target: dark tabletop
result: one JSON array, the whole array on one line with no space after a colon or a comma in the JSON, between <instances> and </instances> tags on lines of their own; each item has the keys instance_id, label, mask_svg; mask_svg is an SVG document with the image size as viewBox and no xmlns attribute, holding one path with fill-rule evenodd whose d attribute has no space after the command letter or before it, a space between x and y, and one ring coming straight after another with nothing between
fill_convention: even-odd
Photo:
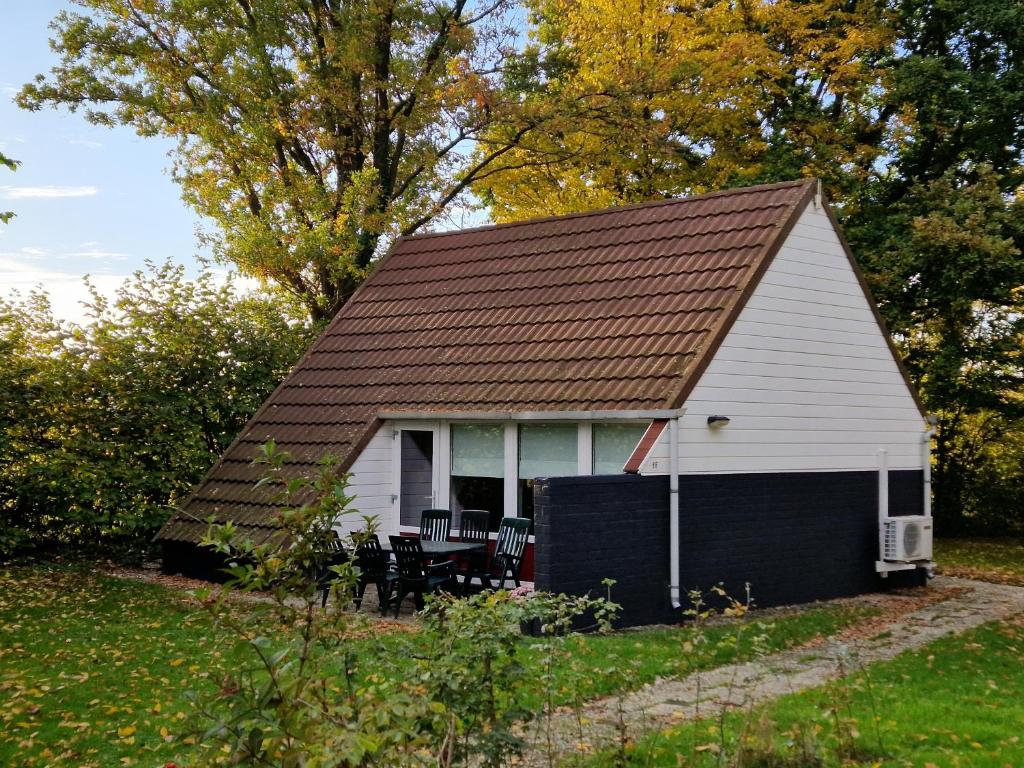
<instances>
[{"instance_id":1,"label":"dark tabletop","mask_svg":"<svg viewBox=\"0 0 1024 768\"><path fill-rule=\"evenodd\" d=\"M484 551L486 545L482 544L444 541L421 541L422 548L425 555L434 556L439 556ZM382 548L386 551L391 551L390 543L382 542Z\"/></svg>"}]
</instances>

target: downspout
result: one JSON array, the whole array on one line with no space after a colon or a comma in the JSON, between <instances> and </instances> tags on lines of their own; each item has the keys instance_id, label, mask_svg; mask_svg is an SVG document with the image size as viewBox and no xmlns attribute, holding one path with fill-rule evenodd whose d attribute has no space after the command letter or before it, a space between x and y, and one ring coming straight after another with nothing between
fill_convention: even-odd
<instances>
[{"instance_id":1,"label":"downspout","mask_svg":"<svg viewBox=\"0 0 1024 768\"><path fill-rule=\"evenodd\" d=\"M929 426L922 435L923 483L923 514L927 517L932 517L932 494L931 461L932 442L936 434L935 426L937 421L936 416L928 415Z\"/></svg>"},{"instance_id":2,"label":"downspout","mask_svg":"<svg viewBox=\"0 0 1024 768\"><path fill-rule=\"evenodd\" d=\"M923 505L922 509L924 516L928 518L932 518L932 495L931 460L932 442L936 434L937 418L933 415L928 415L929 426L923 434L922 439L923 462L922 466L923 482ZM930 563L924 567L929 579L934 578L934 563Z\"/></svg>"},{"instance_id":3,"label":"downspout","mask_svg":"<svg viewBox=\"0 0 1024 768\"><path fill-rule=\"evenodd\" d=\"M886 523L889 516L889 507L888 492L889 488L888 465L888 453L886 449L880 448L877 453L878 467L878 563L885 563L885 545ZM883 578L887 577L887 573L884 569L881 573Z\"/></svg>"},{"instance_id":4,"label":"downspout","mask_svg":"<svg viewBox=\"0 0 1024 768\"><path fill-rule=\"evenodd\" d=\"M669 419L670 463L669 473L670 495L669 503L670 507L670 587L671 603L674 610L683 607L680 598L680 520L679 497L679 419L678 415Z\"/></svg>"}]
</instances>

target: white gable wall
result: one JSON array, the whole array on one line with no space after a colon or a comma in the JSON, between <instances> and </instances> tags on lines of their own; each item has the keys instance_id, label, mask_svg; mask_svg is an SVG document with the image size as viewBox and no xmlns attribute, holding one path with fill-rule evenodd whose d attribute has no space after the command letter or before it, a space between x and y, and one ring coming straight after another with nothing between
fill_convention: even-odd
<instances>
[{"instance_id":1,"label":"white gable wall","mask_svg":"<svg viewBox=\"0 0 1024 768\"><path fill-rule=\"evenodd\" d=\"M686 412L680 421L680 472L684 474L861 470L877 468L878 448L886 448L891 469L920 469L923 465L922 436L925 426L827 214L813 202L807 206L685 404ZM667 428L642 467L643 473L658 474L669 471ZM717 429L707 427L708 415L727 415L732 422Z\"/></svg>"}]
</instances>

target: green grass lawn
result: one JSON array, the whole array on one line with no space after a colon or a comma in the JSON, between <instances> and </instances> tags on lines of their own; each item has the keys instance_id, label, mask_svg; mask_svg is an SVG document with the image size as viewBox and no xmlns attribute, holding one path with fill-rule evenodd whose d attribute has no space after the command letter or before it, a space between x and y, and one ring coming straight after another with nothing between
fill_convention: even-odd
<instances>
[{"instance_id":1,"label":"green grass lawn","mask_svg":"<svg viewBox=\"0 0 1024 768\"><path fill-rule=\"evenodd\" d=\"M947 638L886 663L871 666L869 686L862 672L855 671L845 686L829 686L781 698L750 713L728 715L725 754L734 759L740 733L752 734L741 741L760 748L745 761L721 763L742 768L811 768L815 766L866 766L932 768L967 766L974 768L999 768L1024 766L1024 624L1019 620L987 625L961 636ZM706 721L679 727L643 740L630 751L630 766L718 766L718 725ZM800 734L811 734L807 750L796 749ZM609 756L597 756L589 765L611 766ZM848 725L836 729L833 708ZM873 723L876 711L879 717L877 732ZM845 751L845 761L837 753Z\"/></svg>"},{"instance_id":2,"label":"green grass lawn","mask_svg":"<svg viewBox=\"0 0 1024 768\"><path fill-rule=\"evenodd\" d=\"M214 690L237 662L230 642L214 628L211 620L181 594L159 586L106 576L91 570L41 567L0 570L0 766L161 766L172 759L187 762L188 744L182 739L190 713L188 690ZM569 640L577 668L584 672L577 680L565 671L556 671L557 700L592 697L679 673L690 629L660 629L574 637ZM768 648L788 647L850 624L865 615L865 611L829 605L773 618L768 633ZM750 639L768 626L752 618L739 645L723 644L705 666L732 661L755 652ZM356 641L398 645L416 639L389 635ZM534 640L523 639L526 664L539 663ZM732 626L710 628L712 639L735 633ZM249 621L260 621L261 608L244 607Z\"/></svg>"},{"instance_id":3,"label":"green grass lawn","mask_svg":"<svg viewBox=\"0 0 1024 768\"><path fill-rule=\"evenodd\" d=\"M1024 539L937 539L934 544L934 556L941 572L945 574L1024 586Z\"/></svg>"},{"instance_id":4,"label":"green grass lawn","mask_svg":"<svg viewBox=\"0 0 1024 768\"><path fill-rule=\"evenodd\" d=\"M790 648L816 637L830 635L870 614L866 609L845 606L811 607L805 611L777 617L771 621L753 616L738 633L735 622L704 628L706 642L700 654L686 654L682 647L695 636L689 628L657 628L619 632L608 635L575 635L569 638L569 648L576 663L583 666L583 675L555 670L556 705L582 701L638 688L660 677L679 676L752 657L759 652ZM535 662L542 654L528 647L526 658ZM538 698L535 705L540 706L543 702Z\"/></svg>"}]
</instances>

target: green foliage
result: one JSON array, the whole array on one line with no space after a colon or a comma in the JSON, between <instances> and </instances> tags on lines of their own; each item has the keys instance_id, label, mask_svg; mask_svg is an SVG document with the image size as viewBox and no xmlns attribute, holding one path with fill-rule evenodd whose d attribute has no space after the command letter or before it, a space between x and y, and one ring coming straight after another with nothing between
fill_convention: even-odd
<instances>
[{"instance_id":1,"label":"green foliage","mask_svg":"<svg viewBox=\"0 0 1024 768\"><path fill-rule=\"evenodd\" d=\"M412 232L438 217L536 121L500 93L502 66L515 40L506 0L480 5L466 0L346 3L329 0L158 0L142 3L125 0L80 0L81 11L62 11L53 22L53 47L60 60L50 73L23 87L18 103L32 110L48 105L85 109L87 119L102 125L129 124L143 136L162 135L177 140L174 170L187 202L218 225L208 237L216 252L247 274L268 278L301 299L316 320L332 317L362 279L381 244L399 234ZM518 125L505 145L492 145L478 157L468 156L484 129L498 119Z\"/></svg>"},{"instance_id":2,"label":"green foliage","mask_svg":"<svg viewBox=\"0 0 1024 768\"><path fill-rule=\"evenodd\" d=\"M0 164L10 170L15 171L20 163L20 162L9 158L0 151ZM0 211L0 224L7 224L10 220L14 218L15 214L10 211Z\"/></svg>"},{"instance_id":3,"label":"green foliage","mask_svg":"<svg viewBox=\"0 0 1024 768\"><path fill-rule=\"evenodd\" d=\"M166 516L168 504L176 504L229 443L309 342L310 330L285 300L269 295L238 296L230 284L218 285L211 273L189 282L180 268L166 265L137 274L123 285L112 303L94 293L90 319L81 326L55 321L43 294L0 304L0 557L27 551L61 550L137 556Z\"/></svg>"},{"instance_id":4,"label":"green foliage","mask_svg":"<svg viewBox=\"0 0 1024 768\"><path fill-rule=\"evenodd\" d=\"M935 461L935 508L947 533L983 523L991 530L1024 530L1024 516L1017 498L1023 485L1019 467L1007 459L1020 453L1024 418L1024 279L1024 231L1021 202L1002 193L1002 179L990 165L956 167L932 182L916 184L883 214L854 222L850 234L861 243L860 251L882 311L927 404L939 418ZM1009 503L991 506L1000 495Z\"/></svg>"},{"instance_id":5,"label":"green foliage","mask_svg":"<svg viewBox=\"0 0 1024 768\"><path fill-rule=\"evenodd\" d=\"M365 619L349 611L358 577L352 560L330 566L335 526L364 527L345 540L350 552L373 529L373 519L355 521L345 477L327 460L309 475L294 472L288 455L269 442L256 462L268 468L262 483L277 489L277 531L270 542L256 544L241 538L232 524L212 525L205 543L227 559L230 577L217 596L207 595L204 605L221 628L237 638L239 665L216 696L196 702L202 730L197 740L208 747L199 764L217 764L226 752L235 765L349 765L353 766L464 765L502 766L525 747L517 728L533 716L525 704L533 683L521 661L520 624L526 617L537 618L553 634L586 612L599 616L602 629L609 629L615 608L598 599L551 596L520 600L501 590L470 599L430 598L416 639L405 647L357 645L352 638L365 632ZM272 599L276 630L263 634L236 619L230 609L232 594L259 590ZM328 570L333 574L327 607L320 608L318 576ZM400 674L381 674L398 666Z\"/></svg>"}]
</instances>

